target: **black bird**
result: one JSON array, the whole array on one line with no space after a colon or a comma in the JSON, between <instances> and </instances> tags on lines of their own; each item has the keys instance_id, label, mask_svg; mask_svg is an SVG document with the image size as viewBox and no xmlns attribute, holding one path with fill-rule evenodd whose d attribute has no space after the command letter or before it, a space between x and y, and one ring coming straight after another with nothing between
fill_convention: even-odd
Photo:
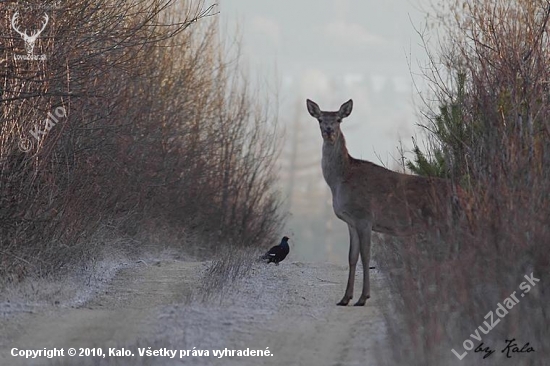
<instances>
[{"instance_id":1,"label":"black bird","mask_svg":"<svg viewBox=\"0 0 550 366\"><path fill-rule=\"evenodd\" d=\"M280 244L273 247L260 258L263 260L267 260L267 264L273 262L277 264L286 258L289 253L290 248L288 242L289 238L285 235L282 239Z\"/></svg>"}]
</instances>

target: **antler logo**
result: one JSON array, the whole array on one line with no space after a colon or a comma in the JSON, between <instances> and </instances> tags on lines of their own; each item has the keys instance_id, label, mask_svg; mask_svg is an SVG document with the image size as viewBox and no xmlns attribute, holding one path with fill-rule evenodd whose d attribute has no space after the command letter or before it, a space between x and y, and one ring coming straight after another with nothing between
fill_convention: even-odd
<instances>
[{"instance_id":1,"label":"antler logo","mask_svg":"<svg viewBox=\"0 0 550 366\"><path fill-rule=\"evenodd\" d=\"M28 56L32 56L36 40L43 31L48 23L49 19L48 15L45 12L44 17L44 21L41 29L36 31L31 35L27 35L26 28L24 33L18 29L17 22L19 17L19 13L17 11L12 17L11 22L12 28L22 37L25 42L25 48Z\"/></svg>"}]
</instances>

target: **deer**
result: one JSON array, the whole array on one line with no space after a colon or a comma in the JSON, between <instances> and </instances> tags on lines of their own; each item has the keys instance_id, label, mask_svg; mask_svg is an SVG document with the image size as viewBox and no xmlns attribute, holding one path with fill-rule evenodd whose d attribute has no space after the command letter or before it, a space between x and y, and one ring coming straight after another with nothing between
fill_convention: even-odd
<instances>
[{"instance_id":1,"label":"deer","mask_svg":"<svg viewBox=\"0 0 550 366\"><path fill-rule=\"evenodd\" d=\"M25 42L25 48L28 55L32 55L36 41L39 36L44 30L48 23L49 19L48 15L45 12L44 17L44 21L41 29L36 31L30 36L26 34L26 30L25 32L20 31L17 26L17 21L19 17L19 13L15 12L11 20L11 24L13 29L22 37Z\"/></svg>"},{"instance_id":2,"label":"deer","mask_svg":"<svg viewBox=\"0 0 550 366\"><path fill-rule=\"evenodd\" d=\"M349 272L345 294L337 306L347 306L353 296L356 267L360 254L363 267L363 283L362 292L355 306L363 306L370 297L370 287L369 268L372 231L393 236L408 236L430 232L437 232L440 236L452 223L452 217L459 205L458 196L453 192L457 190L447 179L425 177L395 172L368 161L353 158L348 152L345 138L340 127L343 119L351 115L353 104L351 99L343 104L338 111L322 111L317 103L307 99L306 104L309 114L318 120L323 140L321 165L323 176L331 191L333 209L336 216L347 224L350 238L349 257Z\"/></svg>"}]
</instances>

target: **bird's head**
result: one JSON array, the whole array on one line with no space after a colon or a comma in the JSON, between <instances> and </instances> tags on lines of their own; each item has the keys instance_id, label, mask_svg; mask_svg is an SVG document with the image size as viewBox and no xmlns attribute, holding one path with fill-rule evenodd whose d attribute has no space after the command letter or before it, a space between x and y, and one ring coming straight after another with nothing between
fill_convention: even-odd
<instances>
[{"instance_id":1,"label":"bird's head","mask_svg":"<svg viewBox=\"0 0 550 366\"><path fill-rule=\"evenodd\" d=\"M287 247L288 249L289 245L288 242L289 238L286 236L285 235L282 239L280 244L278 244L282 247Z\"/></svg>"}]
</instances>

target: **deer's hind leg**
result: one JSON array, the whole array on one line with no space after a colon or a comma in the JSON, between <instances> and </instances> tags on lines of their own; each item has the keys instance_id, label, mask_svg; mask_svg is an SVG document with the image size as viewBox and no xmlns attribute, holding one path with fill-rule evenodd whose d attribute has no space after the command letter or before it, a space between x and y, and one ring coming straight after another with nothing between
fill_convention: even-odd
<instances>
[{"instance_id":1,"label":"deer's hind leg","mask_svg":"<svg viewBox=\"0 0 550 366\"><path fill-rule=\"evenodd\" d=\"M353 297L354 284L356 268L359 256L360 246L359 236L357 231L355 227L348 223L349 234L350 238L349 261L349 272L347 285L344 297L342 299L337 305L342 306L346 306Z\"/></svg>"}]
</instances>

